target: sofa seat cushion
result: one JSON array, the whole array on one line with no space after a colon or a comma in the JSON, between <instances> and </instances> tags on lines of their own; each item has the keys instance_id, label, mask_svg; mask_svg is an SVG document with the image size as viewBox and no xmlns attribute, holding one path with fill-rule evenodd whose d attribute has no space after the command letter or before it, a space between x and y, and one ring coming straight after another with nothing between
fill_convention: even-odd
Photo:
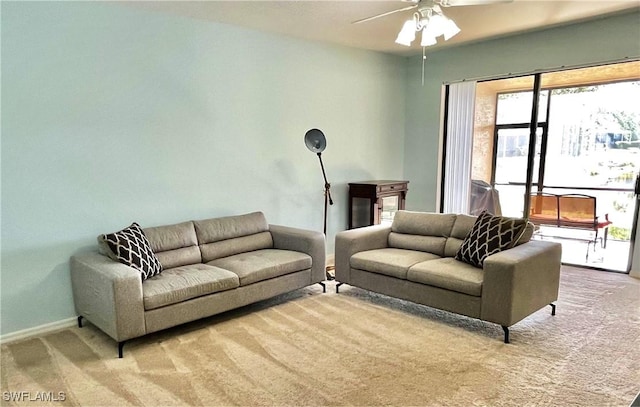
<instances>
[{"instance_id":1,"label":"sofa seat cushion","mask_svg":"<svg viewBox=\"0 0 640 407\"><path fill-rule=\"evenodd\" d=\"M239 277L230 271L204 264L195 264L165 270L160 274L144 281L142 285L144 306L145 310L149 310L181 302L198 297L239 287Z\"/></svg>"},{"instance_id":2,"label":"sofa seat cushion","mask_svg":"<svg viewBox=\"0 0 640 407\"><path fill-rule=\"evenodd\" d=\"M245 286L257 282L312 268L312 259L309 255L295 251L275 249L263 249L234 255L214 260L207 263L233 272L239 277L240 286Z\"/></svg>"},{"instance_id":3,"label":"sofa seat cushion","mask_svg":"<svg viewBox=\"0 0 640 407\"><path fill-rule=\"evenodd\" d=\"M483 274L483 270L456 259L447 257L439 259L421 262L411 267L407 274L407 279L411 281L441 288L474 296L480 297L482 292Z\"/></svg>"},{"instance_id":4,"label":"sofa seat cushion","mask_svg":"<svg viewBox=\"0 0 640 407\"><path fill-rule=\"evenodd\" d=\"M395 248L385 248L359 252L353 255L350 260L350 267L379 274L382 274L402 279L406 279L409 268L415 264L429 260L440 259L440 257L434 254L418 251Z\"/></svg>"}]
</instances>

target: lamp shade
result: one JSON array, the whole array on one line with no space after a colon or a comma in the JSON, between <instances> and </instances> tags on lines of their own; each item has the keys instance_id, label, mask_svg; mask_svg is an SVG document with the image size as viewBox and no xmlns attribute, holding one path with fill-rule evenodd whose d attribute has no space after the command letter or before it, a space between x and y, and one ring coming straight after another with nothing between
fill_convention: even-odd
<instances>
[{"instance_id":1,"label":"lamp shade","mask_svg":"<svg viewBox=\"0 0 640 407\"><path fill-rule=\"evenodd\" d=\"M315 153L321 153L326 147L326 139L324 134L321 130L317 129L312 129L306 132L304 139L305 144L309 150Z\"/></svg>"}]
</instances>

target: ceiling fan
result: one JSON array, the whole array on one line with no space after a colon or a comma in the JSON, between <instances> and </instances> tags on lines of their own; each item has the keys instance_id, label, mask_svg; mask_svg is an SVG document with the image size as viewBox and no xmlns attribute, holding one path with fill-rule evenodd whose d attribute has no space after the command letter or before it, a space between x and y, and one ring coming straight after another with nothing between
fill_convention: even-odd
<instances>
[{"instance_id":1,"label":"ceiling fan","mask_svg":"<svg viewBox=\"0 0 640 407\"><path fill-rule=\"evenodd\" d=\"M415 40L416 32L422 32L421 46L424 47L436 44L438 36L443 36L445 41L456 35L460 30L454 21L444 15L442 8L461 6L484 5L488 4L512 2L514 0L402 0L412 5L362 19L353 22L353 24L357 24L366 22L400 12L416 9L411 18L405 22L397 37L395 42L402 45L409 46Z\"/></svg>"}]
</instances>

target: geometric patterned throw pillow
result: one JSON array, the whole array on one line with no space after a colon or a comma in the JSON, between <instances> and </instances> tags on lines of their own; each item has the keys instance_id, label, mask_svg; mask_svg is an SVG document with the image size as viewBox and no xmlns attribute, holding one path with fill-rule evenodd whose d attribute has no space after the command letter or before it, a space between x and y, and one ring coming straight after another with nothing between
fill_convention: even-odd
<instances>
[{"instance_id":1,"label":"geometric patterned throw pillow","mask_svg":"<svg viewBox=\"0 0 640 407\"><path fill-rule=\"evenodd\" d=\"M454 258L482 269L484 261L488 256L513 247L524 231L527 223L524 219L510 218L492 215L484 210L478 217L469 233L464 240Z\"/></svg>"},{"instance_id":2,"label":"geometric patterned throw pillow","mask_svg":"<svg viewBox=\"0 0 640 407\"><path fill-rule=\"evenodd\" d=\"M140 272L143 281L162 272L162 266L160 262L153 252L149 242L144 233L138 224L134 222L131 226L115 233L101 235L101 240L106 243L119 262L134 268Z\"/></svg>"}]
</instances>

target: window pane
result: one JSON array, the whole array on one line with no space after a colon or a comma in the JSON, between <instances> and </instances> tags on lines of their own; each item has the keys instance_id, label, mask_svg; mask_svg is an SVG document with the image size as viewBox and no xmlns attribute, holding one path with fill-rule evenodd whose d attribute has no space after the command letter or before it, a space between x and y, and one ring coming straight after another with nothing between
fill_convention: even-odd
<instances>
[{"instance_id":1,"label":"window pane","mask_svg":"<svg viewBox=\"0 0 640 407\"><path fill-rule=\"evenodd\" d=\"M497 184L524 184L526 181L527 161L528 163L529 132L529 128L520 128L516 129L498 129L495 182ZM539 167L541 139L542 129L538 127L536 141L536 151L534 159L534 166L532 183L537 183Z\"/></svg>"},{"instance_id":2,"label":"window pane","mask_svg":"<svg viewBox=\"0 0 640 407\"><path fill-rule=\"evenodd\" d=\"M533 91L522 91L524 92L506 93L498 94L497 113L496 124L505 124L529 123L531 118ZM546 114L549 95L549 91L541 91L538 110L538 122L542 122L546 121Z\"/></svg>"},{"instance_id":3,"label":"window pane","mask_svg":"<svg viewBox=\"0 0 640 407\"><path fill-rule=\"evenodd\" d=\"M639 168L640 126L640 106L629 102L640 95L640 82L624 82L601 85L558 89L553 91L550 115L550 122L545 175L545 186L600 187L630 188Z\"/></svg>"}]
</instances>

